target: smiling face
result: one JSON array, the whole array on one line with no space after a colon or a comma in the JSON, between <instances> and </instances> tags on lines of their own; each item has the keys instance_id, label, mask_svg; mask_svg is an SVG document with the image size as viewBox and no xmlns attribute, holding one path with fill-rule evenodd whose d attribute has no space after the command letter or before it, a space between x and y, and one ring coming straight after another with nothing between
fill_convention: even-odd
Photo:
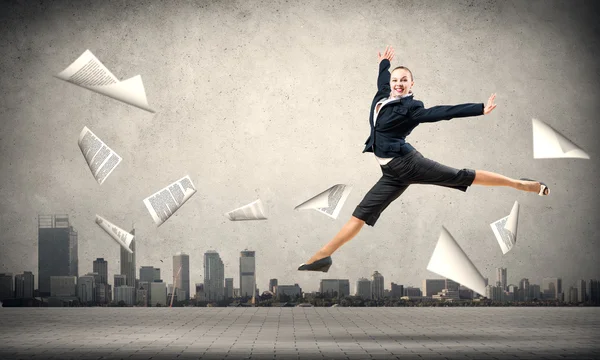
<instances>
[{"instance_id":1,"label":"smiling face","mask_svg":"<svg viewBox=\"0 0 600 360\"><path fill-rule=\"evenodd\" d=\"M390 97L396 98L410 93L412 86L413 88L414 82L410 70L403 68L397 68L391 72L391 77L390 82L391 92Z\"/></svg>"}]
</instances>

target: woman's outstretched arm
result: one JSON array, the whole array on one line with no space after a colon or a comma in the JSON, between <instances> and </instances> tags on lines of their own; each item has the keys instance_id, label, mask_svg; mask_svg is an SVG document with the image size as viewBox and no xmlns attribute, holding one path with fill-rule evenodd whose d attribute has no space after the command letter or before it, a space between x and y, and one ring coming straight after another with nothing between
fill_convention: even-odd
<instances>
[{"instance_id":1,"label":"woman's outstretched arm","mask_svg":"<svg viewBox=\"0 0 600 360\"><path fill-rule=\"evenodd\" d=\"M409 112L409 117L419 123L428 123L444 120L449 120L455 118L468 117L486 115L496 108L497 104L494 104L495 94L492 94L488 100L487 105L480 103L472 103L449 106L445 105L436 106L426 109L421 101L415 101Z\"/></svg>"},{"instance_id":2,"label":"woman's outstretched arm","mask_svg":"<svg viewBox=\"0 0 600 360\"><path fill-rule=\"evenodd\" d=\"M389 68L391 64L391 60L394 58L394 50L391 46L387 46L385 51L383 55L378 51L379 65L379 72L377 82L378 92L385 92L389 94L391 92L390 83L390 75Z\"/></svg>"}]
</instances>

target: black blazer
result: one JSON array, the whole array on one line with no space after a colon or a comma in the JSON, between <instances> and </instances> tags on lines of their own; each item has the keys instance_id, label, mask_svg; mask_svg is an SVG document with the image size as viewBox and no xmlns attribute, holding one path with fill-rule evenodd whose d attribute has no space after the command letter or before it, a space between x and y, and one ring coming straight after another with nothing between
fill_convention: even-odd
<instances>
[{"instance_id":1,"label":"black blazer","mask_svg":"<svg viewBox=\"0 0 600 360\"><path fill-rule=\"evenodd\" d=\"M391 158L405 155L415 149L405 139L415 127L422 123L428 123L455 118L476 116L483 115L484 103L470 103L451 106L444 105L436 106L426 109L421 101L413 99L412 95L399 99L390 101L381 107L377 119L376 125L374 125L374 110L377 103L381 100L390 97L390 79L391 75L389 71L390 61L384 58L379 65L379 73L377 82L378 90L372 102L369 121L370 121L371 133L365 144L363 152L373 152L377 156L383 158Z\"/></svg>"}]
</instances>

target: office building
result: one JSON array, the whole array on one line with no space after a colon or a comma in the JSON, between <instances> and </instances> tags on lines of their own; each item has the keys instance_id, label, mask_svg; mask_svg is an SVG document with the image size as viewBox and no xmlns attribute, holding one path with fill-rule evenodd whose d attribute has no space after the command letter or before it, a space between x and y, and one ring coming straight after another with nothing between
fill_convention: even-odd
<instances>
[{"instance_id":1,"label":"office building","mask_svg":"<svg viewBox=\"0 0 600 360\"><path fill-rule=\"evenodd\" d=\"M77 277L73 276L50 276L50 296L55 297L73 297L77 296L76 287Z\"/></svg>"},{"instance_id":2,"label":"office building","mask_svg":"<svg viewBox=\"0 0 600 360\"><path fill-rule=\"evenodd\" d=\"M279 301L283 297L288 296L290 301L295 301L302 297L302 288L297 284L292 285L274 285L275 287L274 289L276 293L276 297Z\"/></svg>"},{"instance_id":3,"label":"office building","mask_svg":"<svg viewBox=\"0 0 600 360\"><path fill-rule=\"evenodd\" d=\"M269 280L269 291L273 293L274 293L274 287L278 285L278 280L274 278Z\"/></svg>"},{"instance_id":4,"label":"office building","mask_svg":"<svg viewBox=\"0 0 600 360\"><path fill-rule=\"evenodd\" d=\"M372 298L371 287L371 282L369 279L365 278L359 278L356 283L356 287L355 296L359 297L363 299L370 299Z\"/></svg>"},{"instance_id":5,"label":"office building","mask_svg":"<svg viewBox=\"0 0 600 360\"><path fill-rule=\"evenodd\" d=\"M135 295L136 289L133 287L125 285L123 285L114 288L114 302L118 304L122 300L126 305L131 306L135 305Z\"/></svg>"},{"instance_id":6,"label":"office building","mask_svg":"<svg viewBox=\"0 0 600 360\"><path fill-rule=\"evenodd\" d=\"M179 290L183 290L183 292L177 292L177 300L180 301L185 300L189 300L190 286L190 262L189 255L181 252L179 252L173 256L173 262L174 286Z\"/></svg>"},{"instance_id":7,"label":"office building","mask_svg":"<svg viewBox=\"0 0 600 360\"><path fill-rule=\"evenodd\" d=\"M443 290L446 286L446 279L427 279L423 280L423 296L427 297L431 297L436 294L437 294Z\"/></svg>"},{"instance_id":8,"label":"office building","mask_svg":"<svg viewBox=\"0 0 600 360\"><path fill-rule=\"evenodd\" d=\"M137 285L135 281L136 279L136 242L135 229L131 229L130 234L134 235L134 237L130 244L130 248L134 253L130 253L122 247L120 247L120 273L126 276L126 285L129 286L136 287Z\"/></svg>"},{"instance_id":9,"label":"office building","mask_svg":"<svg viewBox=\"0 0 600 360\"><path fill-rule=\"evenodd\" d=\"M142 266L139 271L140 273L139 278L140 282L146 282L150 283L155 281L156 280L161 280L160 275L160 268L155 268L152 266Z\"/></svg>"},{"instance_id":10,"label":"office building","mask_svg":"<svg viewBox=\"0 0 600 360\"><path fill-rule=\"evenodd\" d=\"M97 258L93 263L93 272L98 274L100 278L99 284L100 283L107 284L108 282L108 266L107 261L104 260L104 258Z\"/></svg>"},{"instance_id":11,"label":"office building","mask_svg":"<svg viewBox=\"0 0 600 360\"><path fill-rule=\"evenodd\" d=\"M22 274L17 274L15 277L15 297L21 299L30 299L34 298L34 277L33 273L29 271L26 271Z\"/></svg>"},{"instance_id":12,"label":"office building","mask_svg":"<svg viewBox=\"0 0 600 360\"><path fill-rule=\"evenodd\" d=\"M395 284L393 281L391 284L390 295L390 297L395 298L401 298L403 295L404 297L404 287L403 285Z\"/></svg>"},{"instance_id":13,"label":"office building","mask_svg":"<svg viewBox=\"0 0 600 360\"><path fill-rule=\"evenodd\" d=\"M234 279L232 278L225 278L225 287L224 291L225 291L224 295L226 299L234 298L233 297L233 291Z\"/></svg>"},{"instance_id":14,"label":"office building","mask_svg":"<svg viewBox=\"0 0 600 360\"><path fill-rule=\"evenodd\" d=\"M320 287L319 291L320 293L332 298L340 298L345 297L350 295L350 288L348 279L322 279L320 282ZM280 288L278 285L278 292Z\"/></svg>"},{"instance_id":15,"label":"office building","mask_svg":"<svg viewBox=\"0 0 600 360\"><path fill-rule=\"evenodd\" d=\"M119 287L120 286L130 286L128 285L127 284L127 276L122 274L115 274L114 277L114 282L113 284L115 288Z\"/></svg>"},{"instance_id":16,"label":"office building","mask_svg":"<svg viewBox=\"0 0 600 360\"><path fill-rule=\"evenodd\" d=\"M162 306L168 306L167 299L167 292L166 283L162 282L162 280L156 280L150 284L150 303L153 307L159 304Z\"/></svg>"},{"instance_id":17,"label":"office building","mask_svg":"<svg viewBox=\"0 0 600 360\"><path fill-rule=\"evenodd\" d=\"M204 289L206 301L210 302L221 301L224 297L224 265L218 253L212 250L208 250L204 255Z\"/></svg>"},{"instance_id":18,"label":"office building","mask_svg":"<svg viewBox=\"0 0 600 360\"><path fill-rule=\"evenodd\" d=\"M255 294L256 286L255 261L255 251L244 250L240 252L239 266L240 280L240 285L241 297L251 297Z\"/></svg>"},{"instance_id":19,"label":"office building","mask_svg":"<svg viewBox=\"0 0 600 360\"><path fill-rule=\"evenodd\" d=\"M38 289L41 296L48 296L51 292L51 287L50 276L78 276L78 238L77 233L70 224L68 215L40 215L38 219Z\"/></svg>"},{"instance_id":20,"label":"office building","mask_svg":"<svg viewBox=\"0 0 600 360\"><path fill-rule=\"evenodd\" d=\"M507 269L505 268L496 268L496 286L500 286L504 292L507 288Z\"/></svg>"},{"instance_id":21,"label":"office building","mask_svg":"<svg viewBox=\"0 0 600 360\"><path fill-rule=\"evenodd\" d=\"M375 272L372 274L371 285L371 295L372 299L382 299L384 296L384 276L377 271L373 271Z\"/></svg>"},{"instance_id":22,"label":"office building","mask_svg":"<svg viewBox=\"0 0 600 360\"><path fill-rule=\"evenodd\" d=\"M96 287L95 276L91 275L85 275L77 278L77 295L81 303L96 303Z\"/></svg>"},{"instance_id":23,"label":"office building","mask_svg":"<svg viewBox=\"0 0 600 360\"><path fill-rule=\"evenodd\" d=\"M0 276L0 300L6 299L10 299L14 298L15 292L13 286L14 281L13 278L13 274L11 273L1 273Z\"/></svg>"},{"instance_id":24,"label":"office building","mask_svg":"<svg viewBox=\"0 0 600 360\"><path fill-rule=\"evenodd\" d=\"M558 278L544 278L542 284L542 289L545 300L555 299L560 300L562 292L562 279Z\"/></svg>"}]
</instances>

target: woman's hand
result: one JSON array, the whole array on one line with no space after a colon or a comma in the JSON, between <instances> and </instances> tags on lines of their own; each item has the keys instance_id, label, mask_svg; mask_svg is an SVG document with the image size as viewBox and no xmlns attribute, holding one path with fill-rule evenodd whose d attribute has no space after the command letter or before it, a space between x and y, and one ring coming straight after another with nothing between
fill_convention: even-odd
<instances>
[{"instance_id":1,"label":"woman's hand","mask_svg":"<svg viewBox=\"0 0 600 360\"><path fill-rule=\"evenodd\" d=\"M491 111L495 109L497 105L493 103L496 96L495 92L494 94L493 93L489 98L487 104L488 105L484 107L484 111L483 114L486 115L490 113Z\"/></svg>"},{"instance_id":2,"label":"woman's hand","mask_svg":"<svg viewBox=\"0 0 600 360\"><path fill-rule=\"evenodd\" d=\"M379 51L378 54L379 61L380 63L383 59L387 59L391 62L394 56L394 50L391 46L387 46L383 55L383 57Z\"/></svg>"}]
</instances>

